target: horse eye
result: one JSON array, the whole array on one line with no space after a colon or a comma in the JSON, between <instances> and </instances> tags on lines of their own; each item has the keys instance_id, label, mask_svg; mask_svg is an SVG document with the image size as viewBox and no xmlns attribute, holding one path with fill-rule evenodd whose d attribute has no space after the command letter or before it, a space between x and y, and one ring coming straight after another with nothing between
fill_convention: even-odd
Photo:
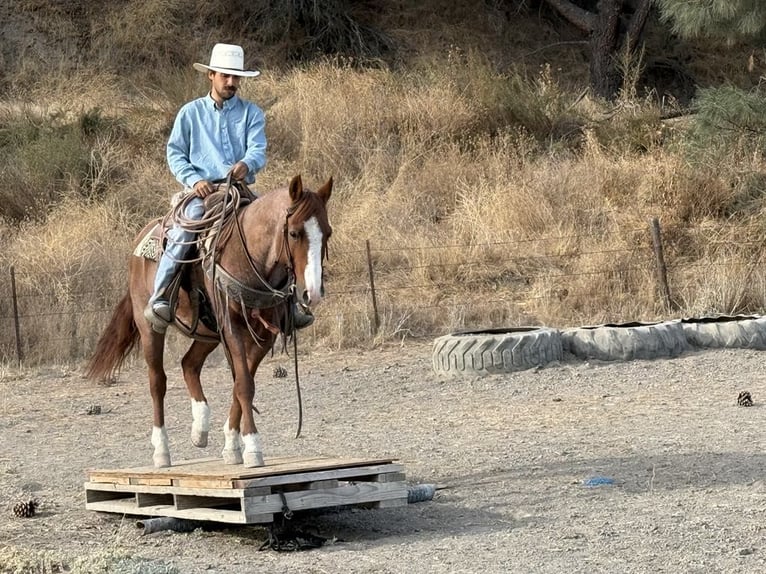
<instances>
[{"instance_id":1,"label":"horse eye","mask_svg":"<svg viewBox=\"0 0 766 574\"><path fill-rule=\"evenodd\" d=\"M300 232L296 230L292 230L289 232L289 236L293 239L298 239L300 236Z\"/></svg>"}]
</instances>

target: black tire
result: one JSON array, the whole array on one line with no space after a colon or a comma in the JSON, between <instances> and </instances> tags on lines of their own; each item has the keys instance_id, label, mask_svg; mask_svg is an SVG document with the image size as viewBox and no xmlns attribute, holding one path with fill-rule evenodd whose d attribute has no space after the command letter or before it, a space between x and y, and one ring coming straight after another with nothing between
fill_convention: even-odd
<instances>
[{"instance_id":1,"label":"black tire","mask_svg":"<svg viewBox=\"0 0 766 574\"><path fill-rule=\"evenodd\" d=\"M718 316L695 318L683 318L681 323L688 342L693 346L707 348L744 348L762 350L766 350L766 317L757 315L739 315L733 316L724 315Z\"/></svg>"},{"instance_id":2,"label":"black tire","mask_svg":"<svg viewBox=\"0 0 766 574\"><path fill-rule=\"evenodd\" d=\"M620 324L608 324L563 330L561 334L564 351L582 359L594 359L606 361L621 361L675 357L679 355L690 348L680 321L665 321L667 322L647 323L635 322Z\"/></svg>"},{"instance_id":3,"label":"black tire","mask_svg":"<svg viewBox=\"0 0 766 574\"><path fill-rule=\"evenodd\" d=\"M458 332L435 339L432 355L433 371L449 375L484 375L514 372L542 366L552 361L562 360L562 345L559 330L544 327L518 327L476 331Z\"/></svg>"}]
</instances>

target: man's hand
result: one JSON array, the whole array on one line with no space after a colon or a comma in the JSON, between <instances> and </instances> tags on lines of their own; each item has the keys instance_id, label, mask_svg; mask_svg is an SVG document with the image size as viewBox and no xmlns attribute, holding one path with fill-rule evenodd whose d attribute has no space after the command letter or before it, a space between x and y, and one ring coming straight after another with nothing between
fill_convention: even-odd
<instances>
[{"instance_id":1,"label":"man's hand","mask_svg":"<svg viewBox=\"0 0 766 574\"><path fill-rule=\"evenodd\" d=\"M193 191L197 197L204 198L211 194L214 190L212 184L205 180L201 180L193 185Z\"/></svg>"},{"instance_id":2,"label":"man's hand","mask_svg":"<svg viewBox=\"0 0 766 574\"><path fill-rule=\"evenodd\" d=\"M229 172L235 181L243 181L248 174L249 170L248 166L244 162L240 161L233 165Z\"/></svg>"}]
</instances>

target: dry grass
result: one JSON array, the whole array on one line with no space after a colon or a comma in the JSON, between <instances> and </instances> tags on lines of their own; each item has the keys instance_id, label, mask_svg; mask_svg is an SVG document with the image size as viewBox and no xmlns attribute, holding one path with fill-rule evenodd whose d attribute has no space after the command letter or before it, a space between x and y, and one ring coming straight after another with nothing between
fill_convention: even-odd
<instances>
[{"instance_id":1,"label":"dry grass","mask_svg":"<svg viewBox=\"0 0 766 574\"><path fill-rule=\"evenodd\" d=\"M672 290L680 306L673 314L757 311L764 305L763 278L753 266L761 260L762 157L753 153L694 162L685 152L686 126L662 122L654 99L636 96L635 84L627 86L616 105L607 105L569 89L572 69L499 65L464 36L462 41L410 59L407 67L364 69L335 60L282 69L264 67L260 79L243 83L243 94L261 104L268 117L269 165L259 177L260 189L276 188L298 172L313 186L336 177L330 215L334 229L328 273L329 296L310 335L312 343L336 348L400 338L431 336L451 329L542 323L559 326L606 321L648 320L669 315L657 294L649 221L658 216L663 226ZM63 65L31 81L23 70L16 79L27 81L27 105L14 98L0 104L5 126L18 142L4 161L2 263L15 268L21 298L26 355L37 359L73 360L88 352L111 307L125 287L125 262L133 235L148 219L162 214L176 185L165 164L164 146L175 112L183 102L205 92L204 76L190 70L189 61L204 60L208 37L185 43L173 38L184 7L174 0L147 3L125 2L91 17L105 61L74 70ZM152 41L162 60L144 62L150 74L119 74L107 60L118 53L141 59ZM371 242L380 328L375 331L365 242ZM25 136L30 126L42 126L59 139ZM728 250L710 248L709 235L718 234L733 246ZM444 24L445 39L457 40L457 29ZM0 303L8 318L10 297ZM213 10L211 23L224 17ZM445 18L458 15L445 6ZM50 320L53 308L63 320Z\"/></svg>"}]
</instances>

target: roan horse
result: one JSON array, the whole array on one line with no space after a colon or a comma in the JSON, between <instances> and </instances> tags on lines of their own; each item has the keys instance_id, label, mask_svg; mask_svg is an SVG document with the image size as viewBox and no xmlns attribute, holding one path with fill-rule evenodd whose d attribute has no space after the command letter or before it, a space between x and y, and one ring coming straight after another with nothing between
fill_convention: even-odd
<instances>
[{"instance_id":1,"label":"roan horse","mask_svg":"<svg viewBox=\"0 0 766 574\"><path fill-rule=\"evenodd\" d=\"M221 234L216 248L202 253L202 265L186 266L204 288L215 315L214 326L206 326L200 321L193 289L179 289L175 324L196 325L193 342L181 361L183 376L191 398L192 423L191 436L193 445L207 447L210 424L210 410L200 382L200 373L207 356L222 342L234 379L233 399L224 428L225 445L222 454L225 463L255 467L264 465L261 441L253 418L254 377L260 363L273 346L280 331L289 333L290 298L300 296L306 305L316 304L323 296L323 264L331 231L326 208L333 186L332 177L315 192L303 188L301 177L296 175L287 186L270 192L243 207L232 217L228 235ZM154 467L171 466L168 437L163 416L167 379L163 366L165 334L157 332L144 317L143 311L151 294L156 262L135 252L130 256L128 292L117 305L86 369L88 378L100 380L113 376L139 340L148 366L150 390L153 402L153 426L151 439ZM153 227L153 222L136 239L134 249Z\"/></svg>"}]
</instances>

